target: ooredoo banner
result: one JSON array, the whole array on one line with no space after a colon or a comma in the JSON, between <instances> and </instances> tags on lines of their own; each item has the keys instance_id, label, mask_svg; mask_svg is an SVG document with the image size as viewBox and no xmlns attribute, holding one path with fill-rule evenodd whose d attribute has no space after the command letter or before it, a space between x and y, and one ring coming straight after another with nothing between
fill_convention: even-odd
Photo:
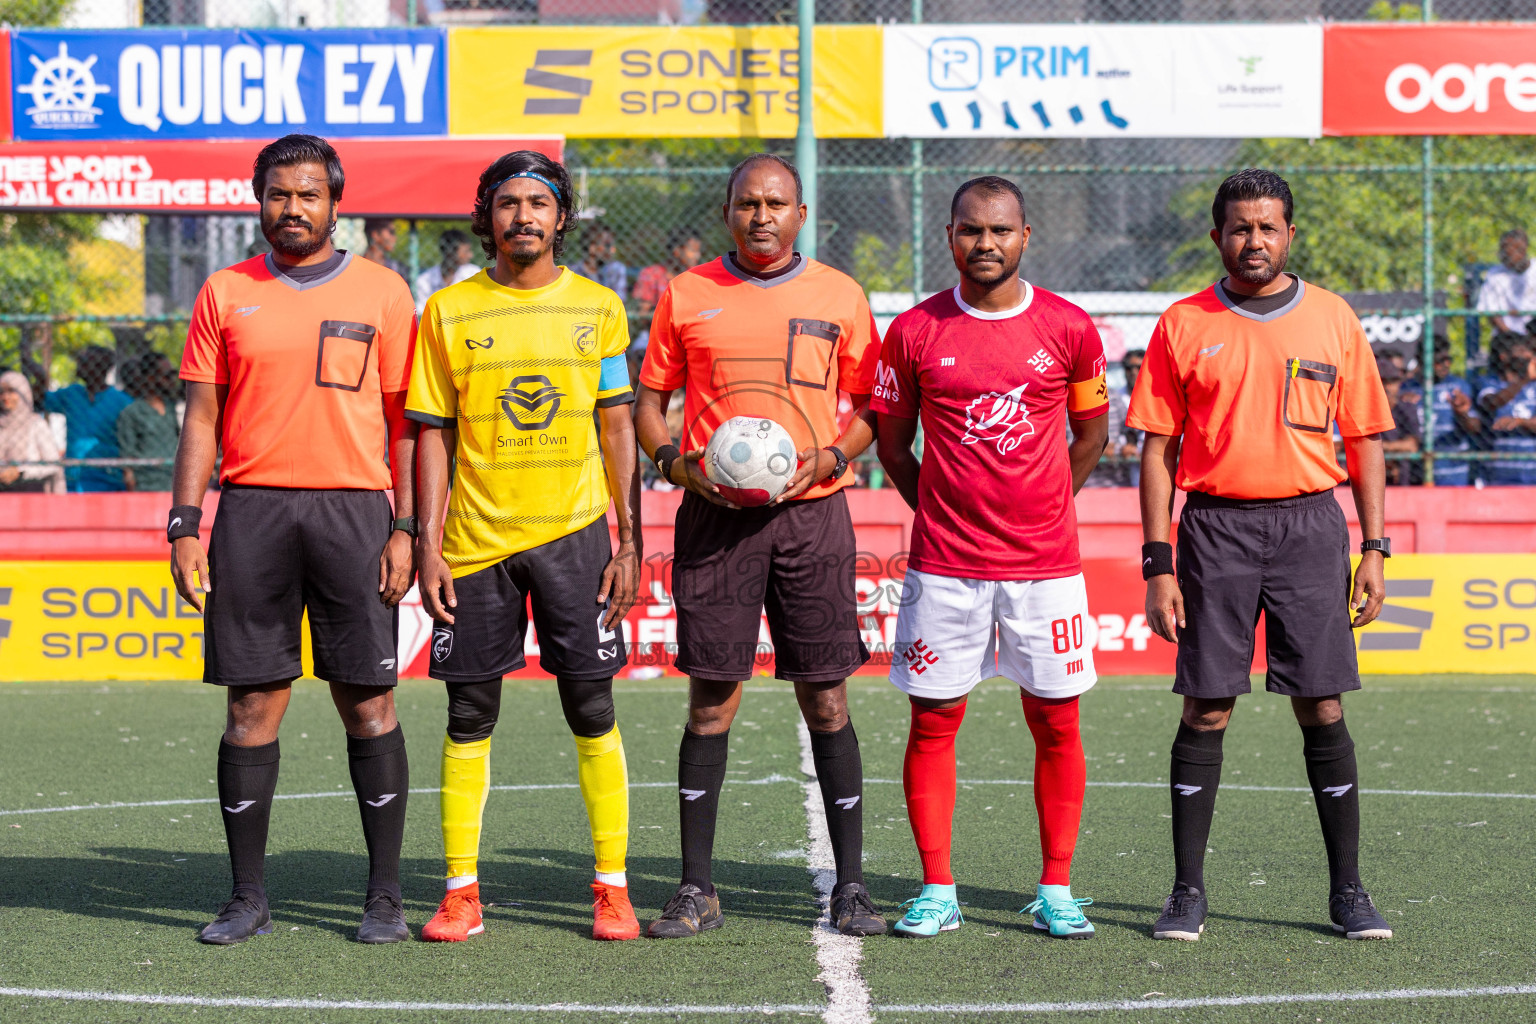
<instances>
[{"instance_id":1,"label":"ooredoo banner","mask_svg":"<svg viewBox=\"0 0 1536 1024\"><path fill-rule=\"evenodd\" d=\"M1317 137L1321 126L1322 30L1319 25L993 25L887 25L884 35L884 124L886 136L933 137Z\"/></svg>"},{"instance_id":2,"label":"ooredoo banner","mask_svg":"<svg viewBox=\"0 0 1536 1024\"><path fill-rule=\"evenodd\" d=\"M1324 32L1323 98L1323 132L1330 135L1442 135L1529 134L1536 132L1536 25L1528 24L1430 24L1329 25Z\"/></svg>"},{"instance_id":3,"label":"ooredoo banner","mask_svg":"<svg viewBox=\"0 0 1536 1024\"><path fill-rule=\"evenodd\" d=\"M269 138L300 130L327 136L430 136L446 134L445 33L440 29L372 29L364 30L143 30L110 32L18 30L11 35L12 75L8 78L17 139L158 139Z\"/></svg>"},{"instance_id":4,"label":"ooredoo banner","mask_svg":"<svg viewBox=\"0 0 1536 1024\"><path fill-rule=\"evenodd\" d=\"M255 212L256 200L251 188L252 166L265 140L211 143L190 141L14 143L0 148L0 207L41 211L69 209L100 211L201 213ZM334 142L347 176L341 209L346 216L468 217L480 173L492 161L510 150L534 149L560 160L563 147L561 138L439 139L428 148L415 141L339 139Z\"/></svg>"}]
</instances>

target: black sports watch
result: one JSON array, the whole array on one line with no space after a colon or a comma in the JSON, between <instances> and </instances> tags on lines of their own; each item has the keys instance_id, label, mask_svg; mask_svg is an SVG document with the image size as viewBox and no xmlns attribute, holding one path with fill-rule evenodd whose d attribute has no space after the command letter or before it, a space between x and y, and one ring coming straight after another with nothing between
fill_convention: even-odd
<instances>
[{"instance_id":1,"label":"black sports watch","mask_svg":"<svg viewBox=\"0 0 1536 1024\"><path fill-rule=\"evenodd\" d=\"M414 539L418 536L418 528L417 519L414 515L393 519L392 530L405 532Z\"/></svg>"},{"instance_id":2,"label":"black sports watch","mask_svg":"<svg viewBox=\"0 0 1536 1024\"><path fill-rule=\"evenodd\" d=\"M847 472L849 461L843 452L837 446L827 446L823 449L833 454L836 460L835 469L824 479L833 480L838 480Z\"/></svg>"},{"instance_id":3,"label":"black sports watch","mask_svg":"<svg viewBox=\"0 0 1536 1024\"><path fill-rule=\"evenodd\" d=\"M1391 558L1391 540L1387 537L1376 539L1371 539L1363 540L1360 546L1360 551L1363 554L1369 551L1377 551L1381 552L1384 558Z\"/></svg>"}]
</instances>

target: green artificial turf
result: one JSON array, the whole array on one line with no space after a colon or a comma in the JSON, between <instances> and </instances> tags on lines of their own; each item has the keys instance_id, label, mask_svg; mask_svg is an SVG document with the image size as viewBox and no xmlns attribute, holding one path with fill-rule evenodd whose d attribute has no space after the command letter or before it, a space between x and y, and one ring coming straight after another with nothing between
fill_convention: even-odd
<instances>
[{"instance_id":1,"label":"green artificial turf","mask_svg":"<svg viewBox=\"0 0 1536 1024\"><path fill-rule=\"evenodd\" d=\"M332 1000L825 1006L810 929L817 913L805 861L806 823L794 700L787 685L756 679L732 731L733 783L722 798L716 870L728 924L694 941L595 944L589 940L591 851L579 792L570 788L493 792L486 814L481 867L488 931L466 944L365 947L352 943L367 867L340 727L323 684L299 683L283 731L280 794L338 793L275 804L267 875L277 933L234 948L206 948L193 940L228 890L219 811L213 803L0 816L0 987ZM1093 942L1055 942L1032 932L1017 910L1032 898L1040 858L1030 786L1033 751L1012 685L978 687L960 736L954 866L968 924L933 941L867 939L861 967L879 1021L936 1020L941 1014L882 1010L885 1006L1122 1000L1529 984L1536 982L1536 901L1528 839L1536 830L1536 800L1371 794L1362 797L1364 879L1398 934L1391 943L1346 943L1328 929L1326 864L1309 793L1241 791L1236 786L1306 787L1299 735L1285 700L1261 693L1240 702L1226 745L1226 767L1207 869L1213 916L1200 944L1152 943L1149 928L1172 879L1166 788L1092 785L1074 869L1074 892L1095 898ZM223 693L193 683L0 686L0 810L211 797ZM1536 793L1536 681L1531 678L1377 678L1345 701L1366 789ZM678 868L674 758L686 708L682 680L621 681L617 701L633 783L661 783L632 790L630 888L643 922L671 895ZM866 766L866 881L887 916L919 887L918 866L899 785L908 704L881 679L861 679L850 693ZM1106 680L1082 700L1090 783L1163 783L1179 705L1162 680ZM1404 1002L1299 1004L1072 1014L1071 1020L1226 1021L1521 1021L1536 1018L1536 996ZM508 681L492 756L493 785L573 785L576 754L550 683ZM0 996L3 1021L486 1021L508 1014L433 1011L141 1006ZM442 860L434 793L410 796L403 876L409 922L418 929L440 898ZM408 681L397 691L417 788L435 786L445 713L440 685ZM943 1013L942 1020L1015 1020L1001 1014Z\"/></svg>"}]
</instances>

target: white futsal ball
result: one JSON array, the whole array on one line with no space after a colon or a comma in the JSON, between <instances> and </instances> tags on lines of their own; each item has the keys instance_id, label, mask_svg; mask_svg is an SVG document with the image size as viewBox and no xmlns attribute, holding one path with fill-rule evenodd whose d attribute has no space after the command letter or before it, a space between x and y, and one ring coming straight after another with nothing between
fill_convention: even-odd
<instances>
[{"instance_id":1,"label":"white futsal ball","mask_svg":"<svg viewBox=\"0 0 1536 1024\"><path fill-rule=\"evenodd\" d=\"M726 499L740 506L764 506L782 493L798 465L796 451L789 433L776 421L760 417L738 416L725 422L714 433L705 449L704 466L706 474Z\"/></svg>"}]
</instances>

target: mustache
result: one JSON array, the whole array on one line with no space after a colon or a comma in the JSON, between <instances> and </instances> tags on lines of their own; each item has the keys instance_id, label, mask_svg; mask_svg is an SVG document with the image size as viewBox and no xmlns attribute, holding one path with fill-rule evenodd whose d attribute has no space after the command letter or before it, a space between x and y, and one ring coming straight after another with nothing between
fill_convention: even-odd
<instances>
[{"instance_id":1,"label":"mustache","mask_svg":"<svg viewBox=\"0 0 1536 1024\"><path fill-rule=\"evenodd\" d=\"M1239 261L1247 260L1256 257L1263 259L1267 263L1273 263L1272 259L1266 251L1262 249L1245 249L1239 253L1238 257Z\"/></svg>"},{"instance_id":2,"label":"mustache","mask_svg":"<svg viewBox=\"0 0 1536 1024\"><path fill-rule=\"evenodd\" d=\"M529 225L527 226L510 228L504 231L501 237L504 240L511 240L516 237L525 236L543 239L545 233L535 226Z\"/></svg>"}]
</instances>

